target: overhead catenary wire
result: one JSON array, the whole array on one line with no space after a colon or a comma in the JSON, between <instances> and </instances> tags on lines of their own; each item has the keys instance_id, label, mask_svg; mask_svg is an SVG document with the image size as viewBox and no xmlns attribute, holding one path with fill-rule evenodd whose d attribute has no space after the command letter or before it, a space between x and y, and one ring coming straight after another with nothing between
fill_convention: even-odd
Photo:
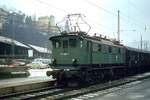
<instances>
[{"instance_id":1,"label":"overhead catenary wire","mask_svg":"<svg viewBox=\"0 0 150 100\"><path fill-rule=\"evenodd\" d=\"M34 1L41 3L39 4L43 4L46 5L48 9L52 8L56 9L65 13L69 13L69 12L61 8L55 6L49 3L45 2L41 0L36 0Z\"/></svg>"},{"instance_id":2,"label":"overhead catenary wire","mask_svg":"<svg viewBox=\"0 0 150 100\"><path fill-rule=\"evenodd\" d=\"M140 30L143 31L145 28L146 24L137 23L139 22L139 21L132 18L133 17L128 16L121 12L121 14L120 14L122 19L124 19L132 24L137 26L137 28L138 26Z\"/></svg>"},{"instance_id":3,"label":"overhead catenary wire","mask_svg":"<svg viewBox=\"0 0 150 100\"><path fill-rule=\"evenodd\" d=\"M110 11L94 3L88 0L83 0L86 2L91 5L100 9L109 14L113 16L117 16L117 14Z\"/></svg>"},{"instance_id":4,"label":"overhead catenary wire","mask_svg":"<svg viewBox=\"0 0 150 100\"><path fill-rule=\"evenodd\" d=\"M111 28L107 26L104 25L92 20L93 19L87 19L94 24L93 27L99 30L100 30L99 26L100 27L103 29L111 31L113 33L113 37L114 35L115 37L113 28ZM54 6L41 0L35 0L41 4L43 4L47 6L47 8L51 10L50 8L52 7L52 8L56 9L65 13L67 13L69 12L65 10ZM116 14L104 8L100 7L98 8L100 8L104 10L106 12L112 15L113 16L118 16ZM103 33L107 33L105 32L100 32ZM96 6L98 7L98 5ZM93 3L93 5L94 5L94 4ZM107 32L108 34L108 31ZM99 32L98 31L98 33L99 33Z\"/></svg>"},{"instance_id":5,"label":"overhead catenary wire","mask_svg":"<svg viewBox=\"0 0 150 100\"><path fill-rule=\"evenodd\" d=\"M145 26L147 24L143 23L145 24L141 23L133 18L128 16L121 12L121 14L120 15L122 16L120 16L122 20L123 19L126 19L124 20L128 21L133 24L139 26L139 27L143 32L143 29ZM117 16L117 14L109 10L94 3L88 0L83 0L92 6L96 7L111 15L112 16L118 17ZM143 25L144 27L142 27Z\"/></svg>"},{"instance_id":6,"label":"overhead catenary wire","mask_svg":"<svg viewBox=\"0 0 150 100\"><path fill-rule=\"evenodd\" d=\"M68 13L69 11L62 9L52 5L41 0L35 0L38 2L45 5L50 9L50 7L54 8L63 12ZM103 27L103 28L113 31L111 30L114 30L109 27L103 25L94 21L90 19L87 19L99 26ZM102 9L105 11L106 11L114 16L117 16L111 12L106 10L107 9Z\"/></svg>"},{"instance_id":7,"label":"overhead catenary wire","mask_svg":"<svg viewBox=\"0 0 150 100\"><path fill-rule=\"evenodd\" d=\"M101 26L106 29L111 30L113 30L111 28L103 25L94 21L90 19L87 19L95 23L99 26ZM111 12L106 9L101 7L101 9L102 9L108 13L113 14L111 15L118 16L116 14ZM54 6L51 7L55 7L57 9L67 13L69 11L67 11L63 9L58 8ZM39 1L41 3L45 4L49 6L51 6L51 5L47 3L40 0L36 0Z\"/></svg>"},{"instance_id":8,"label":"overhead catenary wire","mask_svg":"<svg viewBox=\"0 0 150 100\"><path fill-rule=\"evenodd\" d=\"M142 28L143 25L145 30L145 28L146 24L142 25L144 24L139 23L139 21L137 21L134 19L128 16L121 12L120 16L121 14L120 18L121 16L121 19L125 19L125 20L130 22L131 24L139 26L140 29L143 30L143 26ZM109 10L94 3L88 0L84 0L84 1L93 6L98 8L111 15L112 16L117 17L117 13L115 13ZM55 6L49 3L45 2L41 0L35 0L38 2L47 6L47 8L51 9L50 8L50 7L56 9L65 13L69 13L69 11L63 9ZM106 26L103 25L98 23L97 25L104 27ZM108 28L107 28L107 29L111 30Z\"/></svg>"},{"instance_id":9,"label":"overhead catenary wire","mask_svg":"<svg viewBox=\"0 0 150 100\"><path fill-rule=\"evenodd\" d=\"M140 32L144 32L145 30L145 33L148 29L148 28L147 24L136 18L132 16L130 16L127 14L125 14L122 10L120 13L121 22L126 23L130 26L131 24L131 27L135 27L134 29L130 29L132 30L130 31L135 30L138 31L140 30ZM84 0L84 1L93 6L99 9L112 16L117 18L117 10L116 13L113 12L108 9L105 8L100 6L99 5L92 2L88 0ZM68 11L63 9L50 4L51 3L47 3L41 0L35 0L37 1L41 4L46 5L47 8L51 10L50 8L53 8L58 10L66 14L69 14ZM96 30L96 28L99 29L99 27L106 29L107 31L109 30L110 32L111 30L115 38L115 33L117 32L112 30L114 29L107 26L97 22L93 21L91 21L95 24L93 26ZM121 25L121 27L124 27L122 26L125 24ZM131 30L126 30L129 31Z\"/></svg>"},{"instance_id":10,"label":"overhead catenary wire","mask_svg":"<svg viewBox=\"0 0 150 100\"><path fill-rule=\"evenodd\" d=\"M128 4L134 8L138 13L139 11L140 16L141 14L142 12L143 14L143 11L137 7L135 3L134 3L130 0L128 0ZM140 19L140 21L136 19L136 21L137 21L141 24L145 24L145 22L142 22Z\"/></svg>"}]
</instances>

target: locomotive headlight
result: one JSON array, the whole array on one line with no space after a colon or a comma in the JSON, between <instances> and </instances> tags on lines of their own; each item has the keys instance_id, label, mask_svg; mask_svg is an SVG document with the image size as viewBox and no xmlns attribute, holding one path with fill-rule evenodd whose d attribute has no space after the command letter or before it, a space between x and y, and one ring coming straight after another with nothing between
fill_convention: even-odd
<instances>
[{"instance_id":1,"label":"locomotive headlight","mask_svg":"<svg viewBox=\"0 0 150 100\"><path fill-rule=\"evenodd\" d=\"M56 59L54 58L50 61L52 61L52 64L56 64Z\"/></svg>"},{"instance_id":2,"label":"locomotive headlight","mask_svg":"<svg viewBox=\"0 0 150 100\"><path fill-rule=\"evenodd\" d=\"M73 65L74 63L75 65L77 61L74 57L72 60Z\"/></svg>"},{"instance_id":3,"label":"locomotive headlight","mask_svg":"<svg viewBox=\"0 0 150 100\"><path fill-rule=\"evenodd\" d=\"M73 62L77 59L75 59L73 57L72 62Z\"/></svg>"}]
</instances>

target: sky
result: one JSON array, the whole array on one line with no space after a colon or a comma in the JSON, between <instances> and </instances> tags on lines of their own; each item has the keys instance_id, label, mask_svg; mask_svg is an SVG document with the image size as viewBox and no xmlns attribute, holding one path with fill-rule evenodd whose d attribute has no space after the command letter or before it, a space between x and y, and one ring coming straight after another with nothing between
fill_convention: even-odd
<instances>
[{"instance_id":1,"label":"sky","mask_svg":"<svg viewBox=\"0 0 150 100\"><path fill-rule=\"evenodd\" d=\"M37 17L42 16L47 16L54 15L56 20L56 23L62 20L67 14L78 13L84 14L86 16L85 19L88 24L90 24L91 28L90 32L88 33L91 35L95 33L105 35L111 38L117 38L117 17L118 19L117 13L118 9L120 12L120 25L121 35L120 37L123 43L126 45L132 46L138 48L140 47L140 44L141 34L144 41L149 41L150 39L150 15L149 11L150 7L150 0L0 0L0 6L4 7L4 5L8 8L19 10L23 12L28 15L36 15Z\"/></svg>"}]
</instances>

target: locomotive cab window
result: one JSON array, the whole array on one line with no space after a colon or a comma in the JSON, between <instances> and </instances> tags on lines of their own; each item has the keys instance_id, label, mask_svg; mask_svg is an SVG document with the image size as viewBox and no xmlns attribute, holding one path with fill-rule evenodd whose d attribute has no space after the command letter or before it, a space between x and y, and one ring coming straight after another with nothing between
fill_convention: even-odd
<instances>
[{"instance_id":1,"label":"locomotive cab window","mask_svg":"<svg viewBox=\"0 0 150 100\"><path fill-rule=\"evenodd\" d=\"M107 46L106 45L102 45L102 51L103 53L107 53Z\"/></svg>"},{"instance_id":2,"label":"locomotive cab window","mask_svg":"<svg viewBox=\"0 0 150 100\"><path fill-rule=\"evenodd\" d=\"M68 48L68 40L63 40L63 48Z\"/></svg>"},{"instance_id":3,"label":"locomotive cab window","mask_svg":"<svg viewBox=\"0 0 150 100\"><path fill-rule=\"evenodd\" d=\"M77 40L75 39L69 39L69 47L73 48L76 47L77 43Z\"/></svg>"},{"instance_id":4,"label":"locomotive cab window","mask_svg":"<svg viewBox=\"0 0 150 100\"><path fill-rule=\"evenodd\" d=\"M89 48L89 41L87 41L86 45L88 46L86 46L88 50Z\"/></svg>"},{"instance_id":5,"label":"locomotive cab window","mask_svg":"<svg viewBox=\"0 0 150 100\"><path fill-rule=\"evenodd\" d=\"M107 48L109 49L109 53L112 53L112 47L110 46Z\"/></svg>"},{"instance_id":6,"label":"locomotive cab window","mask_svg":"<svg viewBox=\"0 0 150 100\"><path fill-rule=\"evenodd\" d=\"M98 46L98 51L101 51L102 49L102 47L100 43Z\"/></svg>"},{"instance_id":7,"label":"locomotive cab window","mask_svg":"<svg viewBox=\"0 0 150 100\"><path fill-rule=\"evenodd\" d=\"M58 40L53 40L52 44L54 48L58 48L61 47L61 42Z\"/></svg>"},{"instance_id":8,"label":"locomotive cab window","mask_svg":"<svg viewBox=\"0 0 150 100\"><path fill-rule=\"evenodd\" d=\"M96 52L97 52L99 48L98 49L98 44L97 43L93 43L93 51Z\"/></svg>"},{"instance_id":9,"label":"locomotive cab window","mask_svg":"<svg viewBox=\"0 0 150 100\"><path fill-rule=\"evenodd\" d=\"M119 47L118 49L118 53L120 54L121 53L121 49Z\"/></svg>"}]
</instances>

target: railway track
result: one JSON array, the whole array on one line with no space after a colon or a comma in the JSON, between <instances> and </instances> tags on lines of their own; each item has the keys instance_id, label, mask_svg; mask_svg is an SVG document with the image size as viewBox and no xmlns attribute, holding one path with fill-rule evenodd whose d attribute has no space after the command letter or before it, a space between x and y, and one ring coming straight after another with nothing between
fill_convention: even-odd
<instances>
[{"instance_id":1,"label":"railway track","mask_svg":"<svg viewBox=\"0 0 150 100\"><path fill-rule=\"evenodd\" d=\"M24 100L36 98L48 95L57 93L62 92L65 90L61 87L63 86L50 86L52 87L48 87L37 89L24 92L12 93L13 94L4 95L0 96L0 99L5 100Z\"/></svg>"},{"instance_id":2,"label":"railway track","mask_svg":"<svg viewBox=\"0 0 150 100\"><path fill-rule=\"evenodd\" d=\"M68 91L54 95L46 97L45 98L44 100L64 100L77 97L91 93L98 92L96 91L101 91L102 93L103 94L108 93L110 92L119 90L124 88L128 88L130 84L131 85L135 85L134 84L139 82L139 80L148 79L150 76L149 74L148 76L144 77L146 76L141 77L137 76L138 77L131 77L123 79L116 80L111 82L101 83L102 84L97 84L82 88L78 89L75 89L71 91Z\"/></svg>"},{"instance_id":3,"label":"railway track","mask_svg":"<svg viewBox=\"0 0 150 100\"><path fill-rule=\"evenodd\" d=\"M117 80L110 82L109 80L109 82L97 84L88 86L72 88L65 88L62 86L56 86L48 87L40 89L33 90L26 92L15 93L7 95L0 96L0 100L32 100L34 99L39 100L37 99L41 100L42 97L42 100L58 100L67 99L75 97L89 93L100 91L111 88L119 86L126 84L131 83L135 81L145 79L150 77L150 75L145 75L147 76L135 76L131 77L118 80Z\"/></svg>"}]
</instances>

